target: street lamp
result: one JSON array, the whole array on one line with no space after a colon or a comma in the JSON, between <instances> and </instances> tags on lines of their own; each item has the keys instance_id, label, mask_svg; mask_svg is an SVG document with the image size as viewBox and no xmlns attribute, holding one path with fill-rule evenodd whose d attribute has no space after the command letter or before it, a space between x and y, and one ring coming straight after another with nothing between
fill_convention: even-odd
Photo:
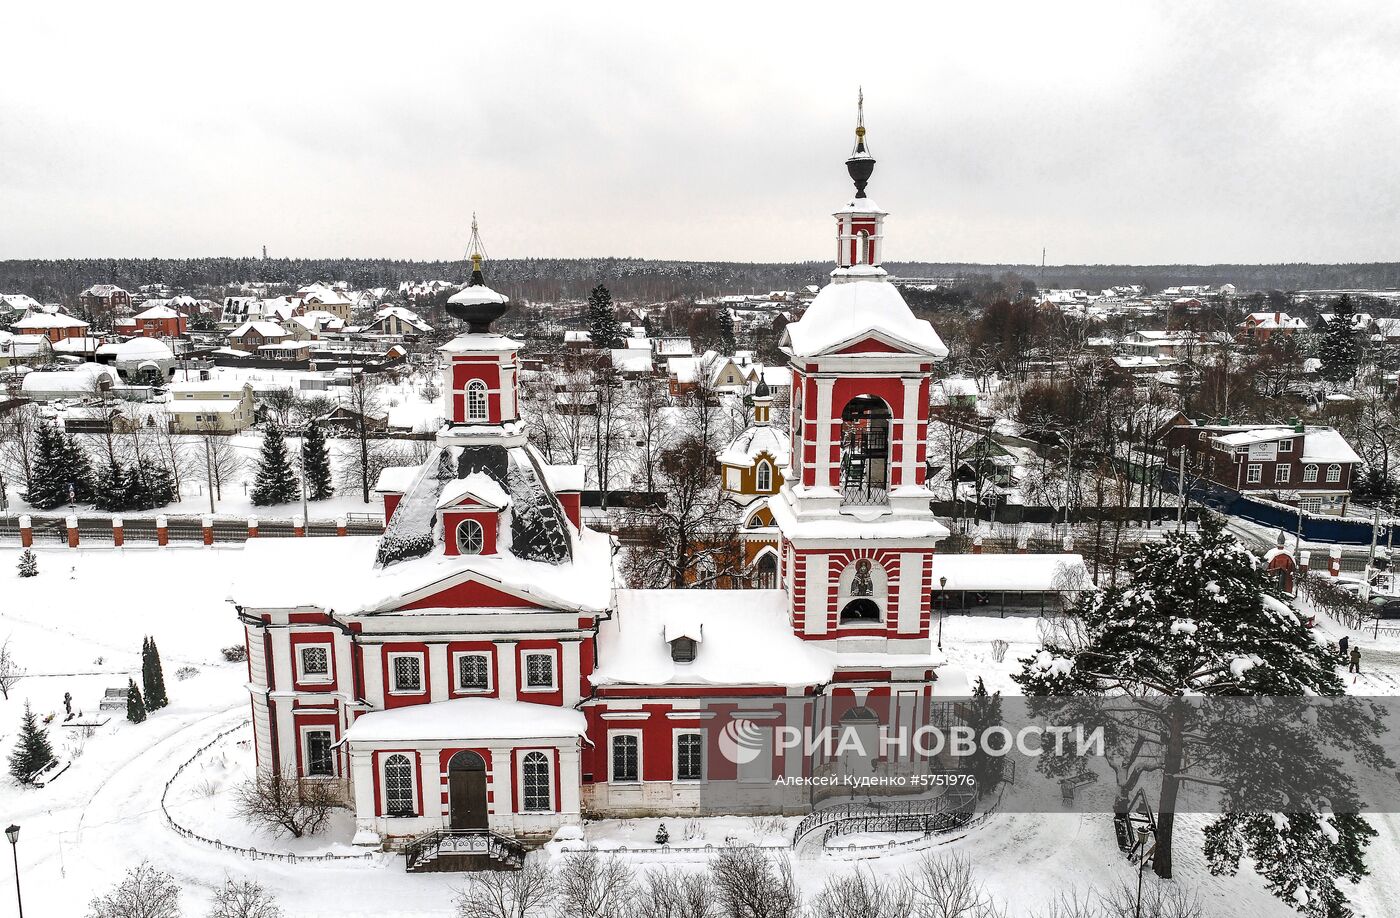
<instances>
[{"instance_id":1,"label":"street lamp","mask_svg":"<svg viewBox=\"0 0 1400 918\"><path fill-rule=\"evenodd\" d=\"M1135 918L1141 918L1143 872L1145 867L1149 862L1155 849L1148 850L1148 841L1152 830L1147 825L1140 825L1137 829L1137 847L1139 851L1137 894L1135 909Z\"/></svg>"},{"instance_id":2,"label":"street lamp","mask_svg":"<svg viewBox=\"0 0 1400 918\"><path fill-rule=\"evenodd\" d=\"M947 602L946 588L947 576L940 576L939 620L937 646L940 651L942 650L942 641L943 619Z\"/></svg>"},{"instance_id":3,"label":"street lamp","mask_svg":"<svg viewBox=\"0 0 1400 918\"><path fill-rule=\"evenodd\" d=\"M17 856L17 842L20 828L17 824L12 824L4 831L12 847L16 884L16 891L19 914L19 918L23 918L22 897L20 891L20 885Z\"/></svg>"}]
</instances>

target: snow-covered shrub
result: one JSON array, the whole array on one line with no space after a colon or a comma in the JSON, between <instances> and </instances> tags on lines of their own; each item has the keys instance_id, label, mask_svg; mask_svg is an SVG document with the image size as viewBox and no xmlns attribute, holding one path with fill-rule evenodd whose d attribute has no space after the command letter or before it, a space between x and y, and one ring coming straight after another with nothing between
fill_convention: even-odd
<instances>
[{"instance_id":1,"label":"snow-covered shrub","mask_svg":"<svg viewBox=\"0 0 1400 918\"><path fill-rule=\"evenodd\" d=\"M146 861L128 870L123 880L106 895L93 898L89 905L88 918L180 918L180 890L173 877L152 866Z\"/></svg>"},{"instance_id":2,"label":"snow-covered shrub","mask_svg":"<svg viewBox=\"0 0 1400 918\"><path fill-rule=\"evenodd\" d=\"M243 644L231 645L221 649L221 654L224 660L228 662L245 662L247 659L247 649Z\"/></svg>"},{"instance_id":3,"label":"snow-covered shrub","mask_svg":"<svg viewBox=\"0 0 1400 918\"><path fill-rule=\"evenodd\" d=\"M176 672L177 681L185 681L198 675L199 671L197 667L187 665L179 668Z\"/></svg>"}]
</instances>

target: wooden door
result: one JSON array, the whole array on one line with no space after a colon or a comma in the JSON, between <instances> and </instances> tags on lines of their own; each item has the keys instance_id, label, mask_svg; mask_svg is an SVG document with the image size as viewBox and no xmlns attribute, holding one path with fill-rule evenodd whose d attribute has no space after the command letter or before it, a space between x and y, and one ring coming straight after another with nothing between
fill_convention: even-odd
<instances>
[{"instance_id":1,"label":"wooden door","mask_svg":"<svg viewBox=\"0 0 1400 918\"><path fill-rule=\"evenodd\" d=\"M476 753L465 751L455 754L449 764L449 795L450 829L484 829L488 827L487 792L485 766L484 760Z\"/></svg>"}]
</instances>

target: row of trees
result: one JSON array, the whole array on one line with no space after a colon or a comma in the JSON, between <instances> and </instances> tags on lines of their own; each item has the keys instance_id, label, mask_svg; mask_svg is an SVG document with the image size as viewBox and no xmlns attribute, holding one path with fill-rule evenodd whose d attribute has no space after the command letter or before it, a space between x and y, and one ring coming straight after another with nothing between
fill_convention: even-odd
<instances>
[{"instance_id":1,"label":"row of trees","mask_svg":"<svg viewBox=\"0 0 1400 918\"><path fill-rule=\"evenodd\" d=\"M188 913L181 908L182 890L174 877L144 861L127 871L122 880L108 891L93 898L89 903L87 918L182 918ZM236 880L226 875L222 884L216 888L207 918L282 918L283 912L274 896L260 884L250 879Z\"/></svg>"}]
</instances>

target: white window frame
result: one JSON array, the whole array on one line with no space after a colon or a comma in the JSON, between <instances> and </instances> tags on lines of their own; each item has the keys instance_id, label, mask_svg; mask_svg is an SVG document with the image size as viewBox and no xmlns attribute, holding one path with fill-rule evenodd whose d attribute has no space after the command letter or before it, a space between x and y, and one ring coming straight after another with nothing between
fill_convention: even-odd
<instances>
[{"instance_id":1,"label":"white window frame","mask_svg":"<svg viewBox=\"0 0 1400 918\"><path fill-rule=\"evenodd\" d=\"M525 649L520 651L519 661L521 677L520 682L520 692L525 693L542 693L558 691L560 683L559 662L559 655L557 649ZM549 656L551 663L551 686L530 686L529 681L529 660L530 656Z\"/></svg>"},{"instance_id":2,"label":"white window frame","mask_svg":"<svg viewBox=\"0 0 1400 918\"><path fill-rule=\"evenodd\" d=\"M477 650L475 651L457 651L452 653L452 668L454 685L458 693L471 694L488 694L494 689L493 662L493 654L489 651ZM461 681L460 660L466 657L482 657L486 662L487 685L483 688L467 687Z\"/></svg>"},{"instance_id":3,"label":"white window frame","mask_svg":"<svg viewBox=\"0 0 1400 918\"><path fill-rule=\"evenodd\" d=\"M641 784L644 771L644 750L642 740L642 731L638 729L608 730L607 752L609 783L628 786ZM615 767L614 743L615 739L623 736L630 736L635 739L637 746L637 756L636 779L617 779Z\"/></svg>"},{"instance_id":4,"label":"white window frame","mask_svg":"<svg viewBox=\"0 0 1400 918\"><path fill-rule=\"evenodd\" d=\"M299 729L299 738L301 749L302 777L306 779L327 779L339 777L339 766L338 757L335 752L335 728L330 725L319 724L315 725L302 725ZM329 774L323 775L314 775L309 772L311 758L309 746L309 738L312 733L325 733L329 735L331 744L330 754L331 770Z\"/></svg>"},{"instance_id":5,"label":"white window frame","mask_svg":"<svg viewBox=\"0 0 1400 918\"><path fill-rule=\"evenodd\" d=\"M755 469L755 486L757 491L761 493L766 493L771 492L772 488L773 469L771 464L766 460L760 460Z\"/></svg>"},{"instance_id":6,"label":"white window frame","mask_svg":"<svg viewBox=\"0 0 1400 918\"><path fill-rule=\"evenodd\" d=\"M685 784L701 784L705 782L708 769L707 753L708 739L705 730L698 728L673 728L672 751L673 755L673 765L672 774L674 782ZM700 737L700 778L681 778L679 774L679 741L681 736L695 735Z\"/></svg>"},{"instance_id":7,"label":"white window frame","mask_svg":"<svg viewBox=\"0 0 1400 918\"><path fill-rule=\"evenodd\" d=\"M334 681L333 676L334 671L333 646L330 642L308 642L296 644L296 662L297 682L305 684L330 684ZM326 670L324 674L307 673L305 669L304 652L311 649L323 649L326 653Z\"/></svg>"},{"instance_id":8,"label":"white window frame","mask_svg":"<svg viewBox=\"0 0 1400 918\"><path fill-rule=\"evenodd\" d=\"M1291 453L1293 450L1293 440L1291 439L1280 440L1278 447L1278 452L1283 453Z\"/></svg>"},{"instance_id":9,"label":"white window frame","mask_svg":"<svg viewBox=\"0 0 1400 918\"><path fill-rule=\"evenodd\" d=\"M557 812L558 806L555 789L554 752L552 748L519 749L516 778L520 792L520 813L525 814L550 813ZM546 765L547 779L546 783L548 800L548 806L543 809L530 809L527 805L525 774L525 759L532 754L544 755Z\"/></svg>"},{"instance_id":10,"label":"white window frame","mask_svg":"<svg viewBox=\"0 0 1400 918\"><path fill-rule=\"evenodd\" d=\"M1318 466L1315 464L1308 464L1303 467L1303 483L1315 483L1318 479Z\"/></svg>"},{"instance_id":11,"label":"white window frame","mask_svg":"<svg viewBox=\"0 0 1400 918\"><path fill-rule=\"evenodd\" d=\"M484 527L479 521L472 518L466 517L459 521L454 530L454 536L457 552L464 555L478 555L484 552L485 544L485 536ZM463 549L462 529L470 524L480 532L481 544L481 550L469 552Z\"/></svg>"},{"instance_id":12,"label":"white window frame","mask_svg":"<svg viewBox=\"0 0 1400 918\"><path fill-rule=\"evenodd\" d=\"M385 753L380 760L379 767L382 792L382 809L385 818L408 818L422 815L417 812L418 806L418 769L415 757L411 752L396 751ZM401 756L408 760L409 766L409 808L412 812L408 814L396 814L390 812L389 782L387 772L387 766L390 760L396 756Z\"/></svg>"},{"instance_id":13,"label":"white window frame","mask_svg":"<svg viewBox=\"0 0 1400 918\"><path fill-rule=\"evenodd\" d=\"M386 654L386 664L388 671L389 695L422 695L426 690L426 663L425 654L420 651L397 651ZM397 685L396 660L400 658L416 658L419 665L419 684L417 689L400 689Z\"/></svg>"},{"instance_id":14,"label":"white window frame","mask_svg":"<svg viewBox=\"0 0 1400 918\"><path fill-rule=\"evenodd\" d=\"M1289 465L1280 463L1275 467L1275 483L1290 483L1291 479L1291 468Z\"/></svg>"},{"instance_id":15,"label":"white window frame","mask_svg":"<svg viewBox=\"0 0 1400 918\"><path fill-rule=\"evenodd\" d=\"M464 395L466 417L467 421L489 421L489 391L485 382L480 379L473 379L467 383ZM479 414L475 409L479 406ZM474 400L479 396L479 402Z\"/></svg>"},{"instance_id":16,"label":"white window frame","mask_svg":"<svg viewBox=\"0 0 1400 918\"><path fill-rule=\"evenodd\" d=\"M1333 463L1328 466L1326 481L1329 483L1339 483L1341 480L1341 464Z\"/></svg>"},{"instance_id":17,"label":"white window frame","mask_svg":"<svg viewBox=\"0 0 1400 918\"><path fill-rule=\"evenodd\" d=\"M1256 483L1262 483L1262 463L1252 463L1248 465L1246 477L1246 482L1251 484Z\"/></svg>"}]
</instances>

